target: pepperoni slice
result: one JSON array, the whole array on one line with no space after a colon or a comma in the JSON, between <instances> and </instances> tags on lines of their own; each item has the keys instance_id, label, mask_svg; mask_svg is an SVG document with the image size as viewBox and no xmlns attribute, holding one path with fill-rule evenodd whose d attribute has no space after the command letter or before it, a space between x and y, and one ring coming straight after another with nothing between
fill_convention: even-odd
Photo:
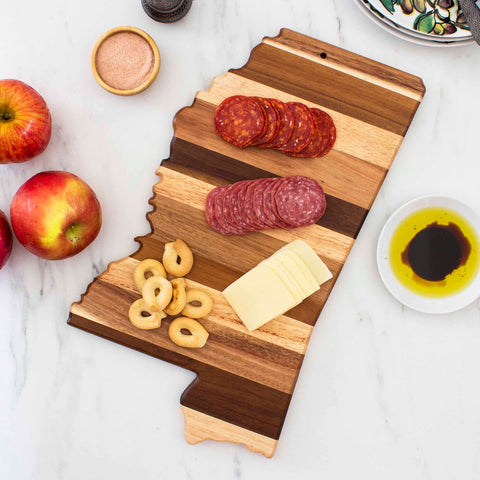
<instances>
[{"instance_id":1,"label":"pepperoni slice","mask_svg":"<svg viewBox=\"0 0 480 480\"><path fill-rule=\"evenodd\" d=\"M324 142L322 153L321 151L320 156L325 156L333 147L335 143L336 139L336 128L332 118L325 112L318 110L317 115L323 117L323 128L327 134L325 144Z\"/></svg>"},{"instance_id":2,"label":"pepperoni slice","mask_svg":"<svg viewBox=\"0 0 480 480\"><path fill-rule=\"evenodd\" d=\"M292 136L287 143L282 146L276 147L280 150L288 154L293 153L297 153L304 149L311 141L315 135L316 125L313 115L308 107L303 104L296 102L290 102L286 104L292 112L294 117L294 128Z\"/></svg>"},{"instance_id":3,"label":"pepperoni slice","mask_svg":"<svg viewBox=\"0 0 480 480\"><path fill-rule=\"evenodd\" d=\"M277 111L272 104L269 99L258 97L252 97L262 105L265 111L266 115L266 130L264 134L252 142L251 145L261 145L270 142L276 135L280 126L280 115Z\"/></svg>"},{"instance_id":4,"label":"pepperoni slice","mask_svg":"<svg viewBox=\"0 0 480 480\"><path fill-rule=\"evenodd\" d=\"M316 108L311 109L315 121L316 127L315 134L311 142L304 149L297 153L290 153L291 156L307 158L313 158L322 155L328 142L330 141L330 129L326 126L327 120L326 116L330 118L329 115Z\"/></svg>"},{"instance_id":5,"label":"pepperoni slice","mask_svg":"<svg viewBox=\"0 0 480 480\"><path fill-rule=\"evenodd\" d=\"M217 108L215 112L214 119L215 128L217 132L224 140L235 145L241 149L249 145L257 138L264 133L266 121L266 115L262 106L255 100L249 97L239 95L226 98Z\"/></svg>"},{"instance_id":6,"label":"pepperoni slice","mask_svg":"<svg viewBox=\"0 0 480 480\"><path fill-rule=\"evenodd\" d=\"M276 99L269 99L270 102L277 111L279 115L279 120L280 124L276 136L269 142L258 146L261 148L277 148L286 144L292 136L294 129L295 121L294 116L290 108L283 102Z\"/></svg>"},{"instance_id":7,"label":"pepperoni slice","mask_svg":"<svg viewBox=\"0 0 480 480\"><path fill-rule=\"evenodd\" d=\"M324 214L326 207L326 202L325 195L321 186L314 180L308 177L298 176L283 178L275 195L275 202L278 214L284 222L294 227L305 226L316 223Z\"/></svg>"}]
</instances>

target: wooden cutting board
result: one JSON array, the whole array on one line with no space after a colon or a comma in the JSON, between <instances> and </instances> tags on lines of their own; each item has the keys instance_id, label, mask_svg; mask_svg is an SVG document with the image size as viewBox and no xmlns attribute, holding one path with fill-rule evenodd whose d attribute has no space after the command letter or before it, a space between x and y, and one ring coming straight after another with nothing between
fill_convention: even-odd
<instances>
[{"instance_id":1,"label":"wooden cutting board","mask_svg":"<svg viewBox=\"0 0 480 480\"><path fill-rule=\"evenodd\" d=\"M425 90L421 79L284 28L276 38L266 38L253 50L246 66L214 79L209 90L198 93L192 106L180 110L175 118L170 158L156 171L161 179L154 187L153 210L147 214L153 233L138 239L141 248L131 256L110 264L107 271L97 277L79 302L72 305L69 324L196 372L197 378L182 394L181 403L185 418L185 434L188 442L195 443L208 439L241 443L253 451L272 457L276 447L312 330L409 126ZM327 213L316 225L292 230L277 230L232 237L219 235L209 227L204 218L205 195L215 186L245 179L299 174L312 177L322 184L327 196ZM224 98L233 94L255 95L302 102L326 111L334 118L339 137L334 148L325 158L301 159L288 157L278 152L253 148L239 149L218 138L213 125L214 109ZM166 319L159 330L143 331L132 326L128 318L129 305L140 296L133 282L132 273L136 264L144 258L162 258L164 244L177 238L184 239L194 252L195 264L189 276L189 285L199 285L212 293L216 302L212 313L201 321L211 335L204 349L183 349L172 343L167 334L170 319ZM300 305L256 331L249 333L221 295L221 291L240 276L281 247L296 238L303 238L314 248L333 273L333 278Z\"/></svg>"}]
</instances>

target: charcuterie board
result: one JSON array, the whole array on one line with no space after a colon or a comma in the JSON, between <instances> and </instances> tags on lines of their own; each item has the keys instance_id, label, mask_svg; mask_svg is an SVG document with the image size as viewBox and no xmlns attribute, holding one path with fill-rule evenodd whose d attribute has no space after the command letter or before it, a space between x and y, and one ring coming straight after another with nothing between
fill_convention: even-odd
<instances>
[{"instance_id":1,"label":"charcuterie board","mask_svg":"<svg viewBox=\"0 0 480 480\"><path fill-rule=\"evenodd\" d=\"M278 37L265 39L253 50L246 66L214 79L209 90L198 92L192 105L179 111L175 118L170 157L157 171L160 181L153 187L152 210L147 216L152 228L151 234L138 239L141 248L130 256L113 263L91 283L79 302L72 305L69 324L193 371L198 375L181 397L187 442L195 443L208 439L240 443L269 457L274 453L312 330L421 101L425 91L422 79L283 28ZM240 149L224 141L216 134L213 122L214 109L225 97L238 94L277 98L283 101L299 101L311 107L319 107L331 115L337 127L337 141L333 150L323 158L305 159L288 157L277 151L250 148ZM211 229L205 219L204 211L206 194L215 186L239 180L305 174L323 185L327 200L327 212L317 224L291 230L270 230L238 236L223 236ZM188 277L189 285L200 285L214 296L214 310L201 322L210 334L206 347L199 349L184 349L172 343L167 334L169 319L157 330L138 330L128 320L129 305L141 296L134 283L132 273L139 261L148 258L162 259L164 244L181 237L192 249L196 262ZM304 239L316 250L333 274L333 278L298 306L253 332L248 331L222 296L221 291L247 271L287 243L298 238Z\"/></svg>"}]
</instances>

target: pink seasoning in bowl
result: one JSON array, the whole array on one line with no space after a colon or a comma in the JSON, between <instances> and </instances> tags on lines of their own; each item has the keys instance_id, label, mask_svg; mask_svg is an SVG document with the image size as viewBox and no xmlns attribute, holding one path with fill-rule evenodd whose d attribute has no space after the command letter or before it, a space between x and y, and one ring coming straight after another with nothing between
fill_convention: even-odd
<instances>
[{"instance_id":1,"label":"pink seasoning in bowl","mask_svg":"<svg viewBox=\"0 0 480 480\"><path fill-rule=\"evenodd\" d=\"M133 32L125 31L115 33L106 38L98 48L95 59L95 64L98 74L105 83L111 87L120 90L129 90L137 88L144 84L150 77L153 71L155 64L155 58L153 50L146 39Z\"/></svg>"}]
</instances>

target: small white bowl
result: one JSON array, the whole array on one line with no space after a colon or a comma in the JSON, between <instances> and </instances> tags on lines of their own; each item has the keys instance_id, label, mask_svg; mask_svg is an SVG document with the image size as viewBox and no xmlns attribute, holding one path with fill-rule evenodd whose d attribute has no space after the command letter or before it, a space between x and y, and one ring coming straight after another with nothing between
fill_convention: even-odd
<instances>
[{"instance_id":1,"label":"small white bowl","mask_svg":"<svg viewBox=\"0 0 480 480\"><path fill-rule=\"evenodd\" d=\"M455 211L467 220L478 234L480 230L480 216L470 207L455 199L442 196L424 196L406 203L393 213L384 226L380 235L377 246L377 264L380 275L386 287L395 298L406 306L418 311L426 313L449 313L465 307L477 299L480 295L480 270L470 284L457 293L447 297L435 298L427 297L414 293L401 284L392 271L389 258L389 250L392 236L400 222L413 213L421 209L429 207L443 207Z\"/></svg>"}]
</instances>

